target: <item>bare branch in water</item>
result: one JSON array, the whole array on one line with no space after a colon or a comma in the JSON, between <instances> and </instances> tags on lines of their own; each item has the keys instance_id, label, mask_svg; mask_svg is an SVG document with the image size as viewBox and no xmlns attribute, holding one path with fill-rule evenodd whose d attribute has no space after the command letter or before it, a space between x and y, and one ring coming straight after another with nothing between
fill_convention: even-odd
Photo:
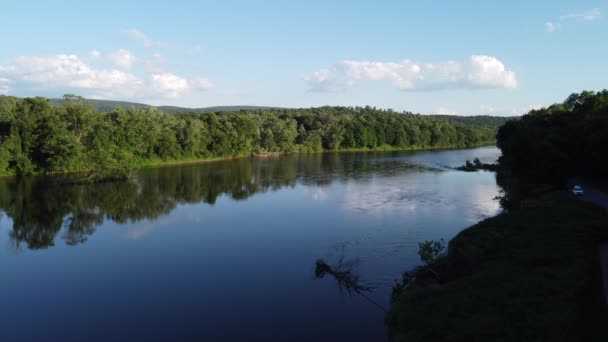
<instances>
[{"instance_id":1,"label":"bare branch in water","mask_svg":"<svg viewBox=\"0 0 608 342\"><path fill-rule=\"evenodd\" d=\"M353 273L352 268L352 264L344 263L342 256L336 266L332 267L323 259L316 260L315 275L318 278L322 278L327 274L333 276L337 281L341 291L345 289L350 295L354 292L360 294L366 292L370 292L374 290L374 287L363 283L358 276Z\"/></svg>"},{"instance_id":2,"label":"bare branch in water","mask_svg":"<svg viewBox=\"0 0 608 342\"><path fill-rule=\"evenodd\" d=\"M368 294L375 289L373 286L363 283L360 278L353 272L353 268L356 263L356 260L348 262L344 262L344 255L342 255L336 265L332 267L323 259L318 259L315 264L315 274L316 278L322 278L326 275L330 275L337 281L341 295L343 295L345 289L351 297L353 292L361 296L382 310L386 312L385 308L368 297Z\"/></svg>"}]
</instances>

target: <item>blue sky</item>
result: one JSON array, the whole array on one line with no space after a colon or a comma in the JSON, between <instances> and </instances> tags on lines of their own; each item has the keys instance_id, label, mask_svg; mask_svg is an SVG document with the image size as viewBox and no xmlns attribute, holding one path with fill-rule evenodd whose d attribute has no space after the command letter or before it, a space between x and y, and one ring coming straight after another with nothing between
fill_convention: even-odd
<instances>
[{"instance_id":1,"label":"blue sky","mask_svg":"<svg viewBox=\"0 0 608 342\"><path fill-rule=\"evenodd\" d=\"M66 93L75 93L87 97L195 107L222 105L261 105L295 107L330 105L366 105L425 113L438 113L513 115L561 101L571 93L583 90L600 90L607 87L608 27L608 0L588 1L309 1L178 1L164 2L108 1L5 1L0 14L4 41L0 50L0 93L18 96L41 96L59 97Z\"/></svg>"}]
</instances>

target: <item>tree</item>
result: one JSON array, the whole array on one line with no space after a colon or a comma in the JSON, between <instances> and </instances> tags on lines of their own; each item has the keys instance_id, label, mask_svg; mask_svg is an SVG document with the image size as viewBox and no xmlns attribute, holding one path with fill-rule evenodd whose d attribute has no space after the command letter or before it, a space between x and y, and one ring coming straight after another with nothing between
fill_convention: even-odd
<instances>
[{"instance_id":1,"label":"tree","mask_svg":"<svg viewBox=\"0 0 608 342\"><path fill-rule=\"evenodd\" d=\"M119 176L127 169L163 160L240 156L269 152L319 151L352 148L374 149L380 147L385 148L468 147L492 141L497 127L478 123L492 121L452 121L367 107L325 107L305 109L272 109L232 112L169 114L154 108L118 107L106 112L97 112L81 97L68 94L55 108L45 98L25 98L0 97L0 173L23 174L84 170L100 175ZM580 106L597 107L592 97L585 97ZM593 134L588 143L602 143L603 135Z\"/></svg>"}]
</instances>

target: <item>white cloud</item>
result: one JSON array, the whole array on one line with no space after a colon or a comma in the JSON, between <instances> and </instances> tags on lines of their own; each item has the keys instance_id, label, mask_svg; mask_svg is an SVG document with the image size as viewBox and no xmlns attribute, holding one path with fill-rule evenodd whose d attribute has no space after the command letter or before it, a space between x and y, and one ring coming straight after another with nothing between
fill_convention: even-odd
<instances>
[{"instance_id":1,"label":"white cloud","mask_svg":"<svg viewBox=\"0 0 608 342\"><path fill-rule=\"evenodd\" d=\"M9 84L11 81L7 78L0 77L0 95L8 95L8 94L10 90Z\"/></svg>"},{"instance_id":2,"label":"white cloud","mask_svg":"<svg viewBox=\"0 0 608 342\"><path fill-rule=\"evenodd\" d=\"M199 78L191 80L188 80L170 73L151 74L151 84L152 88L156 93L163 94L168 98L175 98L186 93L188 93L194 90L210 90L213 86L212 82L207 79Z\"/></svg>"},{"instance_id":3,"label":"white cloud","mask_svg":"<svg viewBox=\"0 0 608 342\"><path fill-rule=\"evenodd\" d=\"M446 107L441 106L436 108L434 113L432 114L450 115L457 115L459 114L455 111L451 110L450 109Z\"/></svg>"},{"instance_id":4,"label":"white cloud","mask_svg":"<svg viewBox=\"0 0 608 342\"><path fill-rule=\"evenodd\" d=\"M13 59L9 65L0 67L0 92L5 93L9 91L8 84L9 82L31 89L43 89L60 91L64 93L71 92L85 94L99 98L126 99L138 98L142 99L163 97L168 98L175 98L191 92L207 90L213 87L213 83L209 80L204 78L185 79L167 72L155 72L151 74L136 74L115 69L97 68L85 62L81 57L71 54L60 54L52 56L41 57L37 56L23 56ZM123 67L129 67L133 64L127 59L121 61Z\"/></svg>"},{"instance_id":5,"label":"white cloud","mask_svg":"<svg viewBox=\"0 0 608 342\"><path fill-rule=\"evenodd\" d=\"M314 91L318 92L339 90L362 81L384 81L403 91L413 91L420 90L424 91L461 88L507 88L512 89L517 87L517 80L514 72L506 69L503 63L495 57L480 55L474 55L465 63L450 61L439 63L419 63L407 59L401 62L383 62L375 61L347 60L337 63L332 67L316 71L304 78L309 87L309 91Z\"/></svg>"},{"instance_id":6,"label":"white cloud","mask_svg":"<svg viewBox=\"0 0 608 342\"><path fill-rule=\"evenodd\" d=\"M309 87L309 91L314 92L322 92L338 90L340 88L336 82L335 77L335 73L328 69L321 69L303 78L308 83Z\"/></svg>"},{"instance_id":7,"label":"white cloud","mask_svg":"<svg viewBox=\"0 0 608 342\"><path fill-rule=\"evenodd\" d=\"M96 50L93 50L89 53L89 57L94 60L98 60L102 58L102 53L100 51Z\"/></svg>"},{"instance_id":8,"label":"white cloud","mask_svg":"<svg viewBox=\"0 0 608 342\"><path fill-rule=\"evenodd\" d=\"M121 49L109 55L111 61L117 66L124 69L131 69L133 65L138 61L134 54L127 50Z\"/></svg>"},{"instance_id":9,"label":"white cloud","mask_svg":"<svg viewBox=\"0 0 608 342\"><path fill-rule=\"evenodd\" d=\"M190 87L187 80L178 76L174 75L170 73L163 73L161 74L155 74L151 75L152 85L153 89L157 92L167 94L167 97L172 98L178 97L182 93L190 91Z\"/></svg>"},{"instance_id":10,"label":"white cloud","mask_svg":"<svg viewBox=\"0 0 608 342\"><path fill-rule=\"evenodd\" d=\"M8 67L0 67L0 75L5 75L19 81L27 83L35 84L46 87L53 87L57 86L73 88L92 89L105 89L128 88L138 86L140 82L134 75L117 70L97 69L92 68L76 55L61 54L48 57L24 56L15 58Z\"/></svg>"},{"instance_id":11,"label":"white cloud","mask_svg":"<svg viewBox=\"0 0 608 342\"><path fill-rule=\"evenodd\" d=\"M131 28L132 29L127 29L123 31L128 34L131 38L141 41L143 43L144 47L149 48L155 47L164 48L169 47L169 43L165 42L151 39L148 35L141 31L137 29Z\"/></svg>"},{"instance_id":12,"label":"white cloud","mask_svg":"<svg viewBox=\"0 0 608 342\"><path fill-rule=\"evenodd\" d=\"M545 25L546 30L551 33L556 31L559 27L559 24L551 22L546 22Z\"/></svg>"},{"instance_id":13,"label":"white cloud","mask_svg":"<svg viewBox=\"0 0 608 342\"><path fill-rule=\"evenodd\" d=\"M601 16L601 13L599 9L595 8L594 9L583 12L577 13L571 13L564 15L560 16L560 20L577 19L582 19L586 21L593 21L597 19Z\"/></svg>"},{"instance_id":14,"label":"white cloud","mask_svg":"<svg viewBox=\"0 0 608 342\"><path fill-rule=\"evenodd\" d=\"M503 63L498 58L482 55L471 56L471 70L468 76L468 78L473 84L483 88L508 88L512 89L517 88L517 81L515 73L506 69Z\"/></svg>"},{"instance_id":15,"label":"white cloud","mask_svg":"<svg viewBox=\"0 0 608 342\"><path fill-rule=\"evenodd\" d=\"M351 60L342 61L342 68L347 78L354 81L366 80L379 81L389 81L395 86L402 90L409 90L415 88L415 82L423 79L421 72L421 67L417 64L409 60L405 60L401 63L385 62L356 61Z\"/></svg>"},{"instance_id":16,"label":"white cloud","mask_svg":"<svg viewBox=\"0 0 608 342\"><path fill-rule=\"evenodd\" d=\"M582 12L565 14L559 17L560 21L576 20L591 21L595 21L601 17L601 11L596 8L590 10ZM561 24L553 22L545 22L545 29L550 33L554 32L561 27Z\"/></svg>"}]
</instances>

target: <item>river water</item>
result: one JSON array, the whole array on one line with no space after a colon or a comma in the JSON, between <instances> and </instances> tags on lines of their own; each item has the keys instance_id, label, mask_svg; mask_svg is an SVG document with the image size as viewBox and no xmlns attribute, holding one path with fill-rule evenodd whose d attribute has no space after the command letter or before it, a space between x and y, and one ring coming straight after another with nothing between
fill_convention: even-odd
<instances>
[{"instance_id":1,"label":"river water","mask_svg":"<svg viewBox=\"0 0 608 342\"><path fill-rule=\"evenodd\" d=\"M184 341L387 341L383 309L389 306L391 287L402 272L419 264L418 242L430 239L449 239L464 228L501 211L494 198L499 190L492 172L467 173L450 169L478 156L484 162L495 162L500 151L493 147L463 150L378 153L334 153L284 156L266 159L244 159L139 170L134 181L70 186L62 177L0 178L0 341L100 341L133 340ZM319 259L340 270L347 270L372 291L350 292L331 276L315 277L315 262Z\"/></svg>"}]
</instances>

